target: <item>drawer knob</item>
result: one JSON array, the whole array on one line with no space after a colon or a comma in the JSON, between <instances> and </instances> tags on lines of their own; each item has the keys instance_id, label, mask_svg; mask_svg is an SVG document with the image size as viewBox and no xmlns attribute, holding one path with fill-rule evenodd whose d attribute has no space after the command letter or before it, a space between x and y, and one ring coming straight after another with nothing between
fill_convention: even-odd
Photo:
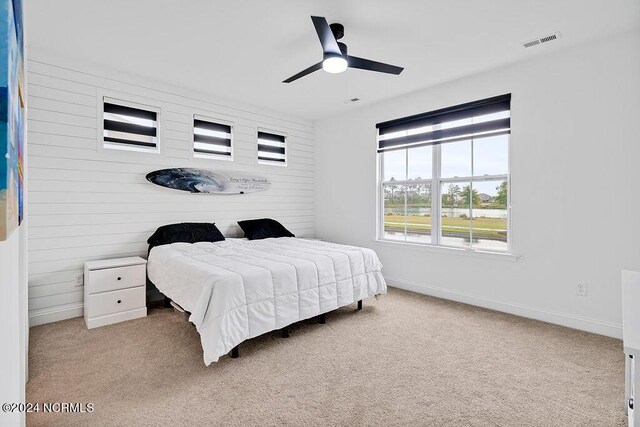
<instances>
[{"instance_id":1,"label":"drawer knob","mask_svg":"<svg viewBox=\"0 0 640 427\"><path fill-rule=\"evenodd\" d=\"M121 300L118 300L117 303L120 304L121 302Z\"/></svg>"},{"instance_id":2,"label":"drawer knob","mask_svg":"<svg viewBox=\"0 0 640 427\"><path fill-rule=\"evenodd\" d=\"M117 280L120 281L121 279L121 277L117 277Z\"/></svg>"}]
</instances>

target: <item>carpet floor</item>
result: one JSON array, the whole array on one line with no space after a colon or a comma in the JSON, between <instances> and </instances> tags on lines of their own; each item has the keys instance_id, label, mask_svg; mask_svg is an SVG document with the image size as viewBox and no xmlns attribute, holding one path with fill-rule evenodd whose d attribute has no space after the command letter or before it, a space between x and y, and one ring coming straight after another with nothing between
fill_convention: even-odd
<instances>
[{"instance_id":1,"label":"carpet floor","mask_svg":"<svg viewBox=\"0 0 640 427\"><path fill-rule=\"evenodd\" d=\"M150 309L148 317L87 331L81 317L31 328L30 381L27 386L27 402L73 402L94 403L94 413L28 413L28 426L74 426L263 425L502 426L625 426L624 397L624 361L622 341L391 288L389 294L379 300L366 299L363 310L356 313L354 305L329 313L324 326L309 320L292 326L290 338L284 339L276 331L241 344L239 359L224 357L217 363L205 368L199 337L194 327L169 309Z\"/></svg>"}]
</instances>

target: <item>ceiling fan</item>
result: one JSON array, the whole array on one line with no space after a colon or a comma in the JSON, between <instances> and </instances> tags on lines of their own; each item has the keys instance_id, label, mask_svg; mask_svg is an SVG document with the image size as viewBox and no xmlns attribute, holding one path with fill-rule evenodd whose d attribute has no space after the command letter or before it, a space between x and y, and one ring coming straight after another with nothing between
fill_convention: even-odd
<instances>
[{"instance_id":1,"label":"ceiling fan","mask_svg":"<svg viewBox=\"0 0 640 427\"><path fill-rule=\"evenodd\" d=\"M348 55L347 52L347 44L336 41L344 37L344 28L342 24L336 23L329 25L324 17L310 16L314 25L322 46L323 52L323 61L317 63L283 81L283 83L290 83L313 72L322 69L330 73L340 73L345 71L348 67L391 74L398 75L402 72L404 68L371 60Z\"/></svg>"}]
</instances>

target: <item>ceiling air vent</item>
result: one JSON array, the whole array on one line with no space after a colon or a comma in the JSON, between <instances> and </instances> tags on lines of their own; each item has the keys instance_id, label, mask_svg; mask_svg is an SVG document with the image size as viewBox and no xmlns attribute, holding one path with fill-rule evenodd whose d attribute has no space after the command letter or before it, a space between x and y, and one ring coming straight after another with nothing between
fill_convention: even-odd
<instances>
[{"instance_id":1,"label":"ceiling air vent","mask_svg":"<svg viewBox=\"0 0 640 427\"><path fill-rule=\"evenodd\" d=\"M561 37L560 31L546 36L523 43L524 48L529 48L538 45L560 39Z\"/></svg>"}]
</instances>

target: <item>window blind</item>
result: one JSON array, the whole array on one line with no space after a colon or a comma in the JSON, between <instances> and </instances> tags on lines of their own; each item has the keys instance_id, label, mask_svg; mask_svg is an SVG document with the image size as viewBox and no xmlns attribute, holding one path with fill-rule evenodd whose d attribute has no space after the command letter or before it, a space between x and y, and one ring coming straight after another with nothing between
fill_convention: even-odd
<instances>
[{"instance_id":1,"label":"window blind","mask_svg":"<svg viewBox=\"0 0 640 427\"><path fill-rule=\"evenodd\" d=\"M378 131L378 152L382 152L405 148L439 144L456 141L500 135L510 133L510 108L511 94L498 96L407 117L376 124Z\"/></svg>"},{"instance_id":2,"label":"window blind","mask_svg":"<svg viewBox=\"0 0 640 427\"><path fill-rule=\"evenodd\" d=\"M112 145L123 147L129 146L134 147L152 149L156 149L158 145L157 136L157 112L140 108L136 108L124 105L105 99L103 106L103 138L106 145Z\"/></svg>"},{"instance_id":3,"label":"window blind","mask_svg":"<svg viewBox=\"0 0 640 427\"><path fill-rule=\"evenodd\" d=\"M219 156L223 158L232 158L232 127L229 125L221 124L199 118L194 117L193 128L193 139L194 145L193 147L194 153L202 154L206 156Z\"/></svg>"},{"instance_id":4,"label":"window blind","mask_svg":"<svg viewBox=\"0 0 640 427\"><path fill-rule=\"evenodd\" d=\"M258 134L258 161L263 163L286 164L286 157L285 136L259 131Z\"/></svg>"}]
</instances>

